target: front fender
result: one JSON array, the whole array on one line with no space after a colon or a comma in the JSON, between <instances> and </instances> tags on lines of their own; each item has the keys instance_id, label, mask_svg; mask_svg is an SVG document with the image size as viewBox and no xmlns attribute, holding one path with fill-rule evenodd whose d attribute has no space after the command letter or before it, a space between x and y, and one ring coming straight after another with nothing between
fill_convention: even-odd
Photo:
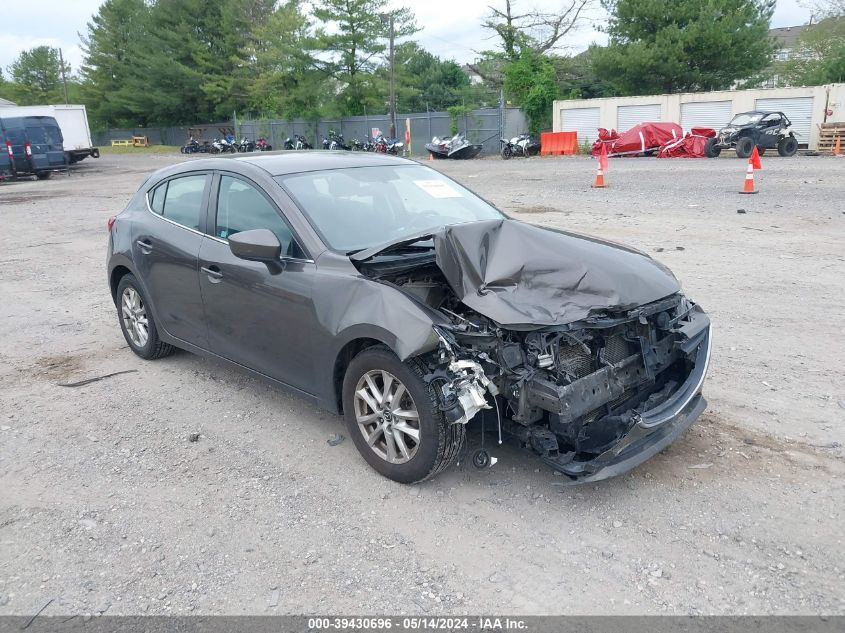
<instances>
[{"instance_id":1,"label":"front fender","mask_svg":"<svg viewBox=\"0 0 845 633\"><path fill-rule=\"evenodd\" d=\"M372 338L382 341L392 349L401 360L433 350L437 347L439 339L432 329L432 325L449 323L446 319L430 308L412 298L396 287L361 276L350 281L349 277L344 275L321 277L314 290L314 307L317 320L326 333L334 338L336 354L349 342L357 338Z\"/></svg>"}]
</instances>

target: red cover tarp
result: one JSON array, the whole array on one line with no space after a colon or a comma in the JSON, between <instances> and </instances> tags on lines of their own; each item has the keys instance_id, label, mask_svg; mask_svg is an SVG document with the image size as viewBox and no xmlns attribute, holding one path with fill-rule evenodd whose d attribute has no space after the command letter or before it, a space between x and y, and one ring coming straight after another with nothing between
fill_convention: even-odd
<instances>
[{"instance_id":1,"label":"red cover tarp","mask_svg":"<svg viewBox=\"0 0 845 633\"><path fill-rule=\"evenodd\" d=\"M709 128L694 128L683 138L670 141L661 146L658 156L660 158L672 158L676 157L689 158L696 158L705 157L704 148L708 138L716 137L716 130Z\"/></svg>"},{"instance_id":2,"label":"red cover tarp","mask_svg":"<svg viewBox=\"0 0 845 633\"><path fill-rule=\"evenodd\" d=\"M614 129L610 131L603 129L599 129L599 138L592 146L592 156L598 156L601 151L602 144L606 144L608 156L631 155L637 155L652 151L656 151L666 143L682 138L683 132L681 126L675 123L651 122L647 123L640 123L629 130L617 135Z\"/></svg>"}]
</instances>

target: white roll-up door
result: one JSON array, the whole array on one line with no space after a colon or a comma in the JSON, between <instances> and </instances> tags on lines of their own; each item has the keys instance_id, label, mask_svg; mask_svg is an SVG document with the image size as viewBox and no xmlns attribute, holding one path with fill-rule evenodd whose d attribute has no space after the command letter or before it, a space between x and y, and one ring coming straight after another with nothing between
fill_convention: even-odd
<instances>
[{"instance_id":1,"label":"white roll-up door","mask_svg":"<svg viewBox=\"0 0 845 633\"><path fill-rule=\"evenodd\" d=\"M756 99L756 110L774 112L782 112L791 120L793 130L796 134L799 145L808 145L810 138L812 116L814 97L797 97L793 98L774 98Z\"/></svg>"},{"instance_id":2,"label":"white roll-up door","mask_svg":"<svg viewBox=\"0 0 845 633\"><path fill-rule=\"evenodd\" d=\"M728 124L732 117L732 101L699 102L681 103L681 119L680 123L685 133L689 132L693 127L713 128L717 131Z\"/></svg>"},{"instance_id":3,"label":"white roll-up door","mask_svg":"<svg viewBox=\"0 0 845 633\"><path fill-rule=\"evenodd\" d=\"M592 143L598 138L599 118L599 107L586 108L564 109L560 112L561 121L561 131L569 132L574 131L577 133L577 141L579 144L588 143Z\"/></svg>"},{"instance_id":4,"label":"white roll-up door","mask_svg":"<svg viewBox=\"0 0 845 633\"><path fill-rule=\"evenodd\" d=\"M620 133L628 130L640 123L647 122L657 122L661 121L661 111L662 109L660 104L648 104L644 105L639 105L619 106L617 110L617 129Z\"/></svg>"}]
</instances>

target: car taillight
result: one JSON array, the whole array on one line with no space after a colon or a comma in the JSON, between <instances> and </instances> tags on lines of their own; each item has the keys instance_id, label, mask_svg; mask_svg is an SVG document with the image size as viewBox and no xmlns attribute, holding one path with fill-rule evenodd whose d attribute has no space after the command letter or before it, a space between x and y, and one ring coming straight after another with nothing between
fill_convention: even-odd
<instances>
[{"instance_id":1,"label":"car taillight","mask_svg":"<svg viewBox=\"0 0 845 633\"><path fill-rule=\"evenodd\" d=\"M31 157L32 156L32 152L30 143L26 142L24 146L25 152L27 157Z\"/></svg>"},{"instance_id":2,"label":"car taillight","mask_svg":"<svg viewBox=\"0 0 845 633\"><path fill-rule=\"evenodd\" d=\"M112 216L108 218L107 223L107 227L109 232L111 232L116 219L116 216Z\"/></svg>"},{"instance_id":3,"label":"car taillight","mask_svg":"<svg viewBox=\"0 0 845 633\"><path fill-rule=\"evenodd\" d=\"M14 158L13 150L12 145L10 140L6 140L6 147L8 154L10 158Z\"/></svg>"}]
</instances>

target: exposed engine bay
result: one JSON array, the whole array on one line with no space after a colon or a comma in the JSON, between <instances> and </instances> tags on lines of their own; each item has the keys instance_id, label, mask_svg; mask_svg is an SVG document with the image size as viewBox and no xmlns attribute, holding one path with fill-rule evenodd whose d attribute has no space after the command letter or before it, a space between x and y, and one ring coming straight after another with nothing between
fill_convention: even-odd
<instances>
[{"instance_id":1,"label":"exposed engine bay","mask_svg":"<svg viewBox=\"0 0 845 633\"><path fill-rule=\"evenodd\" d=\"M554 468L578 481L603 479L632 468L673 442L707 406L700 392L710 357L710 320L701 308L685 297L672 273L645 254L625 247L507 220L451 226L426 238L433 246L416 245L414 239L363 255L357 265L365 276L397 288L434 312L433 327L440 344L417 356L430 368L425 380L439 388L444 413L449 423L464 424L478 416L487 421L491 408L499 434L515 438Z\"/></svg>"},{"instance_id":2,"label":"exposed engine bay","mask_svg":"<svg viewBox=\"0 0 845 633\"><path fill-rule=\"evenodd\" d=\"M668 401L688 379L696 366L698 351L710 322L698 307L679 293L632 310L598 313L588 318L561 326L549 326L528 330L509 330L468 308L457 299L438 267L432 263L407 272L378 276L448 317L449 326L435 326L441 343L439 348L423 357L432 372L425 379L438 384L446 417L452 423L467 423L485 409L492 409L500 432L515 439L541 456L546 463L575 479L596 472L603 458L616 457L624 447L619 445L642 419L642 415Z\"/></svg>"}]
</instances>

